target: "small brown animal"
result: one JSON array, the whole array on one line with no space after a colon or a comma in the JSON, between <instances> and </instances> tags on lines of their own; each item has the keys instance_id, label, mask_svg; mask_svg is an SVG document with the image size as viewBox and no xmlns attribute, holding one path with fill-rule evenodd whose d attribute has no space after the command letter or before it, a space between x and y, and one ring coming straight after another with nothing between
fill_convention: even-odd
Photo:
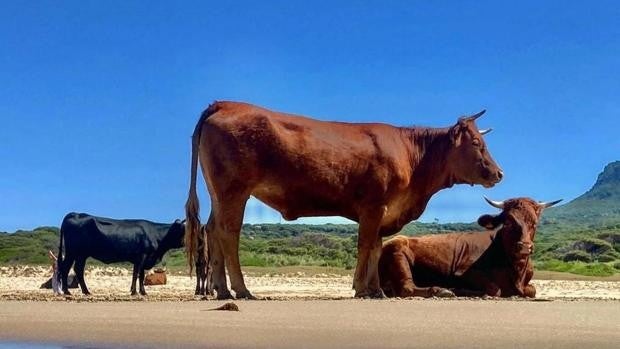
<instances>
[{"instance_id":1,"label":"small brown animal","mask_svg":"<svg viewBox=\"0 0 620 349\"><path fill-rule=\"evenodd\" d=\"M144 281L144 285L150 286L159 285L165 285L167 281L166 273L165 270L159 269L155 270L154 271L154 272L147 275L146 276Z\"/></svg>"},{"instance_id":2,"label":"small brown animal","mask_svg":"<svg viewBox=\"0 0 620 349\"><path fill-rule=\"evenodd\" d=\"M208 309L208 311L222 310L225 311L239 311L239 310L238 306L234 303L230 302L228 302L219 307L211 309Z\"/></svg>"}]
</instances>

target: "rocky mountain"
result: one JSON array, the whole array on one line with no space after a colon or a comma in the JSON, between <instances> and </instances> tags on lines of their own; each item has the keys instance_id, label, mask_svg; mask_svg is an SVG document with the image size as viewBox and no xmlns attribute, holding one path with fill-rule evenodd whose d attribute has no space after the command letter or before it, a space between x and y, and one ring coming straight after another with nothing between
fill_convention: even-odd
<instances>
[{"instance_id":1,"label":"rocky mountain","mask_svg":"<svg viewBox=\"0 0 620 349\"><path fill-rule=\"evenodd\" d=\"M620 161L616 161L608 164L599 175L596 182L590 190L568 203L564 205L552 208L545 212L545 220L549 223L556 223L562 225L570 224L582 227L588 227L592 228L601 227L612 227L617 225L620 229Z\"/></svg>"}]
</instances>

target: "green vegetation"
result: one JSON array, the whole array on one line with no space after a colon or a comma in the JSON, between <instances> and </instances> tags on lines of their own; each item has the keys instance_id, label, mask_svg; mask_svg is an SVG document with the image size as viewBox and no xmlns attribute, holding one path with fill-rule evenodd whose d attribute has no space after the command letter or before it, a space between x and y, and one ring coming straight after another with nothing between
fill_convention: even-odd
<instances>
[{"instance_id":1,"label":"green vegetation","mask_svg":"<svg viewBox=\"0 0 620 349\"><path fill-rule=\"evenodd\" d=\"M596 183L587 193L565 205L547 210L544 215L538 230L535 252L533 257L538 270L560 271L584 275L605 276L620 272L620 161L606 165L604 172L600 174ZM300 224L244 224L240 244L240 259L243 266L266 268L297 266L351 270L356 265L357 224L304 225ZM57 251L58 245L58 227L41 227L31 231L19 231L12 234L0 233L0 264L48 264L47 250ZM474 223L445 224L412 222L403 229L402 234L417 235L461 231L474 231L482 229ZM182 250L174 250L167 254L162 264L174 268L182 268L187 264Z\"/></svg>"}]
</instances>

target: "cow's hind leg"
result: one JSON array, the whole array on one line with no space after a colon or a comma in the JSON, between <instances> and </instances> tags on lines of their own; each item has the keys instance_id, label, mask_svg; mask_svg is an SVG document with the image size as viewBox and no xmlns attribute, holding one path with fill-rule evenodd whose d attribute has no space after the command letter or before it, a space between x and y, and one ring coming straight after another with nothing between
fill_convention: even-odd
<instances>
[{"instance_id":1,"label":"cow's hind leg","mask_svg":"<svg viewBox=\"0 0 620 349\"><path fill-rule=\"evenodd\" d=\"M231 283L231 287L235 292L236 298L255 299L255 298L246 287L241 270L239 258L239 244L240 232L243 220L244 212L246 203L250 195L238 195L229 195L224 201L220 201L216 211L215 220L216 229L215 230L215 238L220 241L220 246L224 255L225 264L228 271Z\"/></svg>"},{"instance_id":2,"label":"cow's hind leg","mask_svg":"<svg viewBox=\"0 0 620 349\"><path fill-rule=\"evenodd\" d=\"M83 294L87 295L91 295L86 285L84 277L84 274L86 258L84 257L77 257L75 263L75 274Z\"/></svg>"},{"instance_id":3,"label":"cow's hind leg","mask_svg":"<svg viewBox=\"0 0 620 349\"><path fill-rule=\"evenodd\" d=\"M452 297L455 295L450 291L440 287L419 287L414 283L412 271L415 261L415 256L408 246L396 246L392 245L384 250L384 255L381 256L382 273L381 277L382 284L390 285L390 295L397 297L424 297L426 298L435 296L442 297Z\"/></svg>"},{"instance_id":4,"label":"cow's hind leg","mask_svg":"<svg viewBox=\"0 0 620 349\"><path fill-rule=\"evenodd\" d=\"M215 219L212 211L205 230L206 234L206 239L210 253L211 260L208 262L211 266L212 270L212 287L217 293L217 299L221 300L224 299L231 299L232 295L228 287L226 277L224 255L220 240L215 236L216 232Z\"/></svg>"}]
</instances>

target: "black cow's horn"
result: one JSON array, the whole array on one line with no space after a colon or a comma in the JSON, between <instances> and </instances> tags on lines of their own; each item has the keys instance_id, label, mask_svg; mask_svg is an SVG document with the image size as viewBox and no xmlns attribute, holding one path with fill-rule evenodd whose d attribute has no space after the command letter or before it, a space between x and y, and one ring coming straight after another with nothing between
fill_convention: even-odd
<instances>
[{"instance_id":1,"label":"black cow's horn","mask_svg":"<svg viewBox=\"0 0 620 349\"><path fill-rule=\"evenodd\" d=\"M482 135L484 135L489 133L494 129L490 128L489 129L485 129L479 130L479 133Z\"/></svg>"},{"instance_id":2,"label":"black cow's horn","mask_svg":"<svg viewBox=\"0 0 620 349\"><path fill-rule=\"evenodd\" d=\"M550 202L540 202L538 203L541 208L547 208L553 206L558 203L562 201L564 199L560 199Z\"/></svg>"},{"instance_id":3,"label":"black cow's horn","mask_svg":"<svg viewBox=\"0 0 620 349\"><path fill-rule=\"evenodd\" d=\"M468 117L467 119L472 121L475 120L481 116L486 112L486 109L483 109L483 110L475 114Z\"/></svg>"},{"instance_id":4,"label":"black cow's horn","mask_svg":"<svg viewBox=\"0 0 620 349\"><path fill-rule=\"evenodd\" d=\"M504 207L504 202L502 201L495 201L488 199L485 195L484 198L490 205L499 209L503 209Z\"/></svg>"}]
</instances>

